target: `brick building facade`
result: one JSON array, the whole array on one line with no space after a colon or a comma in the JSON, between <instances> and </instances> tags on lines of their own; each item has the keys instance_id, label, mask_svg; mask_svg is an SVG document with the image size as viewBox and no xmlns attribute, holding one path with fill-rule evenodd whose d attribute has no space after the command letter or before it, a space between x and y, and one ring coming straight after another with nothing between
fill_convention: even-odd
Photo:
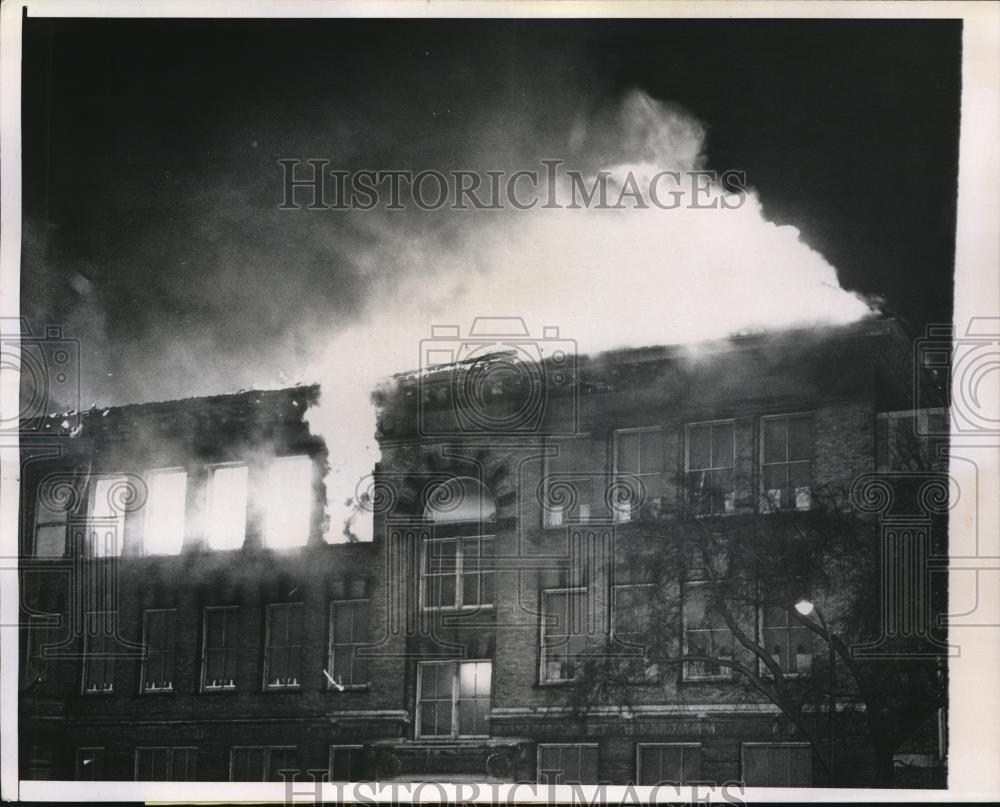
<instances>
[{"instance_id":1,"label":"brick building facade","mask_svg":"<svg viewBox=\"0 0 1000 807\"><path fill-rule=\"evenodd\" d=\"M411 779L570 782L744 781L749 785L871 785L875 769L846 683L832 714L817 707L804 721L830 721L830 753L838 758L832 777L815 740L768 699L737 685L725 662L744 652L709 604L698 561L666 568L662 561L692 530L716 544L787 528L817 533L819 502L892 465L893 429L913 407L909 344L891 320L838 329L749 337L694 347L633 350L596 357L548 356L536 364L503 356L399 377L377 395L382 458L361 501L374 520L374 542L324 543L326 448L303 418L320 393L316 386L92 411L76 422L39 421L23 443L22 527L21 774L23 778L277 780L281 770L327 771L333 780ZM824 643L789 615L791 599L782 608L754 608L745 621L784 676L804 682L827 675ZM832 586L807 592L835 632L846 629L854 592ZM929 723L914 741L938 763L943 752ZM618 687L588 687L607 668L622 673ZM878 547L879 519L870 513L859 521Z\"/></svg>"}]
</instances>

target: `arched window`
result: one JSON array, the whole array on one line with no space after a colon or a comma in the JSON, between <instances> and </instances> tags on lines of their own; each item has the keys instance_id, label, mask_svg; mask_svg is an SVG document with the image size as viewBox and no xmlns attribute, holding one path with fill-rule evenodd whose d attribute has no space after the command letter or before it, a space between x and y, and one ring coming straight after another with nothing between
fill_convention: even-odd
<instances>
[{"instance_id":1,"label":"arched window","mask_svg":"<svg viewBox=\"0 0 1000 807\"><path fill-rule=\"evenodd\" d=\"M435 523L479 522L492 521L495 517L495 501L483 485L475 479L468 477L455 477L436 486L429 495L424 513L426 519Z\"/></svg>"}]
</instances>

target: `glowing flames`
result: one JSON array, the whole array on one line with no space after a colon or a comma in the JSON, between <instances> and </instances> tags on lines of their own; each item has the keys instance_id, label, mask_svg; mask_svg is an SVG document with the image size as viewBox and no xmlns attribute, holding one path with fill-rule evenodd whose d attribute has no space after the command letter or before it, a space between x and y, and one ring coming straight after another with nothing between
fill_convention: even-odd
<instances>
[{"instance_id":1,"label":"glowing flames","mask_svg":"<svg viewBox=\"0 0 1000 807\"><path fill-rule=\"evenodd\" d=\"M365 319L336 334L306 375L322 383L322 401L307 414L313 429L325 437L330 451L331 472L327 479L331 541L346 540L341 527L352 515L358 480L370 473L378 457L371 393L382 378L421 366L420 343L431 335L432 324L468 327L476 316L522 317L539 336L544 326L558 325L562 337L575 340L582 354L621 347L667 344L722 337L741 332L854 321L871 312L867 303L840 288L835 269L800 239L798 230L766 221L759 198L750 190L741 206L705 205L727 197L716 185L692 207L691 184L683 180L670 189L684 195L674 209L537 209L493 214L469 212L460 236L444 242L438 231L407 239L389 229L379 232L366 262L388 266L399 283L374 290ZM622 152L607 164L612 183L621 186L630 174L642 184L662 170L687 172L703 167L704 126L686 112L634 92L623 103L620 117ZM349 530L357 539L370 539L370 518L356 517Z\"/></svg>"}]
</instances>

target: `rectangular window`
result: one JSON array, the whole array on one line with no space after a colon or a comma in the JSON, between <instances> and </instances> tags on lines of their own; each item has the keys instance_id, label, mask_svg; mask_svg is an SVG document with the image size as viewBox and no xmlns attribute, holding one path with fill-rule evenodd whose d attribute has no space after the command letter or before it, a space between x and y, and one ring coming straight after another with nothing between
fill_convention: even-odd
<instances>
[{"instance_id":1,"label":"rectangular window","mask_svg":"<svg viewBox=\"0 0 1000 807\"><path fill-rule=\"evenodd\" d=\"M685 460L686 480L689 496L689 505L694 515L716 515L733 512L735 508L735 433L733 420L687 425Z\"/></svg>"},{"instance_id":2,"label":"rectangular window","mask_svg":"<svg viewBox=\"0 0 1000 807\"><path fill-rule=\"evenodd\" d=\"M368 660L361 654L369 642L369 627L370 609L368 600L331 601L330 624L330 638L327 687L335 689L354 687L366 687L369 683Z\"/></svg>"},{"instance_id":3,"label":"rectangular window","mask_svg":"<svg viewBox=\"0 0 1000 807\"><path fill-rule=\"evenodd\" d=\"M88 526L85 554L89 557L116 557L121 555L124 542L125 511L122 501L128 497L122 494L130 484L125 475L97 478L93 487L91 505L91 522Z\"/></svg>"},{"instance_id":4,"label":"rectangular window","mask_svg":"<svg viewBox=\"0 0 1000 807\"><path fill-rule=\"evenodd\" d=\"M202 691L234 690L236 686L238 649L238 608L231 606L205 608L204 613L202 675Z\"/></svg>"},{"instance_id":5,"label":"rectangular window","mask_svg":"<svg viewBox=\"0 0 1000 807\"><path fill-rule=\"evenodd\" d=\"M151 609L144 611L143 624L143 640L145 648L145 656L142 663L141 688L142 693L168 693L174 691L176 636L176 609Z\"/></svg>"},{"instance_id":6,"label":"rectangular window","mask_svg":"<svg viewBox=\"0 0 1000 807\"><path fill-rule=\"evenodd\" d=\"M794 676L811 674L814 651L814 633L797 621L785 608L765 605L762 609L762 643L772 657L779 665L784 674Z\"/></svg>"},{"instance_id":7,"label":"rectangular window","mask_svg":"<svg viewBox=\"0 0 1000 807\"><path fill-rule=\"evenodd\" d=\"M180 552L184 541L187 480L187 473L182 469L152 471L147 475L148 497L146 509L144 544L144 553L148 555L159 554L176 554Z\"/></svg>"},{"instance_id":8,"label":"rectangular window","mask_svg":"<svg viewBox=\"0 0 1000 807\"><path fill-rule=\"evenodd\" d=\"M488 720L491 704L492 663L488 661L421 662L418 667L418 706L419 716L418 737L423 738L485 737L489 735Z\"/></svg>"},{"instance_id":9,"label":"rectangular window","mask_svg":"<svg viewBox=\"0 0 1000 807\"><path fill-rule=\"evenodd\" d=\"M294 689L300 687L301 673L302 636L303 607L301 603L267 605L265 671L265 688L270 690L275 689Z\"/></svg>"},{"instance_id":10,"label":"rectangular window","mask_svg":"<svg viewBox=\"0 0 1000 807\"><path fill-rule=\"evenodd\" d=\"M538 745L538 783L551 785L572 784L588 785L597 784L598 758L598 744L553 744L543 743Z\"/></svg>"},{"instance_id":11,"label":"rectangular window","mask_svg":"<svg viewBox=\"0 0 1000 807\"><path fill-rule=\"evenodd\" d=\"M238 549L242 547L245 539L247 498L248 467L244 465L230 465L214 468L209 482L208 499L208 520L207 529L209 546L213 549Z\"/></svg>"},{"instance_id":12,"label":"rectangular window","mask_svg":"<svg viewBox=\"0 0 1000 807\"><path fill-rule=\"evenodd\" d=\"M652 786L668 783L684 785L701 781L702 753L701 745L697 743L638 743L637 748L637 778L639 786Z\"/></svg>"},{"instance_id":13,"label":"rectangular window","mask_svg":"<svg viewBox=\"0 0 1000 807\"><path fill-rule=\"evenodd\" d=\"M117 647L115 636L117 620L114 612L95 612L86 614L87 629L84 637L83 690L84 694L114 694L115 663L115 654Z\"/></svg>"},{"instance_id":14,"label":"rectangular window","mask_svg":"<svg viewBox=\"0 0 1000 807\"><path fill-rule=\"evenodd\" d=\"M69 498L63 500L62 493L70 490L66 480L58 479L45 479L38 487L35 509L34 554L39 557L63 557L66 553L66 545Z\"/></svg>"},{"instance_id":15,"label":"rectangular window","mask_svg":"<svg viewBox=\"0 0 1000 807\"><path fill-rule=\"evenodd\" d=\"M808 743L742 743L742 762L743 780L745 785L753 787L809 787L812 783L812 750Z\"/></svg>"},{"instance_id":16,"label":"rectangular window","mask_svg":"<svg viewBox=\"0 0 1000 807\"><path fill-rule=\"evenodd\" d=\"M495 572L494 547L495 542L493 536L468 536L453 538L435 538L424 541L423 546L422 602L425 609L450 609L490 607L494 604Z\"/></svg>"},{"instance_id":17,"label":"rectangular window","mask_svg":"<svg viewBox=\"0 0 1000 807\"><path fill-rule=\"evenodd\" d=\"M626 584L613 586L613 601L612 638L616 652L623 654L623 671L629 679L637 681L656 681L659 672L656 664L650 663L649 658L651 644L654 640L653 605L656 588L653 584Z\"/></svg>"},{"instance_id":18,"label":"rectangular window","mask_svg":"<svg viewBox=\"0 0 1000 807\"><path fill-rule=\"evenodd\" d=\"M77 748L76 759L76 779L80 781L97 781L103 779L104 747Z\"/></svg>"},{"instance_id":19,"label":"rectangular window","mask_svg":"<svg viewBox=\"0 0 1000 807\"><path fill-rule=\"evenodd\" d=\"M762 493L761 512L769 512L775 510L808 510L811 506L812 488L813 422L810 414L767 417L761 419Z\"/></svg>"},{"instance_id":20,"label":"rectangular window","mask_svg":"<svg viewBox=\"0 0 1000 807\"><path fill-rule=\"evenodd\" d=\"M297 751L296 747L236 746L231 749L230 772L230 781L284 781L280 771L287 771L285 775L289 781L298 770L297 765Z\"/></svg>"},{"instance_id":21,"label":"rectangular window","mask_svg":"<svg viewBox=\"0 0 1000 807\"><path fill-rule=\"evenodd\" d=\"M135 749L135 781L193 781L197 779L197 749L193 747L140 747Z\"/></svg>"},{"instance_id":22,"label":"rectangular window","mask_svg":"<svg viewBox=\"0 0 1000 807\"><path fill-rule=\"evenodd\" d=\"M329 778L331 782L356 782L367 781L364 749L363 745L331 745L329 753Z\"/></svg>"},{"instance_id":23,"label":"rectangular window","mask_svg":"<svg viewBox=\"0 0 1000 807\"><path fill-rule=\"evenodd\" d=\"M541 677L543 682L552 683L571 681L577 677L581 657L587 649L586 617L587 589L562 589L542 592L543 618L541 640Z\"/></svg>"},{"instance_id":24,"label":"rectangular window","mask_svg":"<svg viewBox=\"0 0 1000 807\"><path fill-rule=\"evenodd\" d=\"M312 520L313 500L313 462L307 455L273 459L267 471L265 522L264 534L267 545L273 548L286 548L304 546L309 538Z\"/></svg>"},{"instance_id":25,"label":"rectangular window","mask_svg":"<svg viewBox=\"0 0 1000 807\"><path fill-rule=\"evenodd\" d=\"M733 677L733 668L723 662L734 660L735 637L719 611L723 606L716 602L717 590L710 584L684 585L683 602L684 654L688 656L704 656L704 660L685 661L683 672L685 680L729 679Z\"/></svg>"},{"instance_id":26,"label":"rectangular window","mask_svg":"<svg viewBox=\"0 0 1000 807\"><path fill-rule=\"evenodd\" d=\"M633 520L638 517L643 508L659 508L665 484L664 431L660 428L619 429L614 433L615 451L615 476L620 485L616 487L612 505L615 520L621 522Z\"/></svg>"},{"instance_id":27,"label":"rectangular window","mask_svg":"<svg viewBox=\"0 0 1000 807\"><path fill-rule=\"evenodd\" d=\"M595 468L592 442L589 434L575 437L549 441L546 446L548 452L545 462L543 512L543 524L547 527L557 527L566 524L589 522L604 507L603 494L605 486L604 470Z\"/></svg>"}]
</instances>

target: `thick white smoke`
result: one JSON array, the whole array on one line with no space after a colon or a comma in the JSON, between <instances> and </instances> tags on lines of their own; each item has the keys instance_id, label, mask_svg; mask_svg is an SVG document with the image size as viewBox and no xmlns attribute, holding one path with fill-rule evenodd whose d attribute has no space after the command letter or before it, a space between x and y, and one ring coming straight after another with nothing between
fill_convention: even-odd
<instances>
[{"instance_id":1,"label":"thick white smoke","mask_svg":"<svg viewBox=\"0 0 1000 807\"><path fill-rule=\"evenodd\" d=\"M443 243L432 232L416 238L399 236L387 217L364 261L395 268L387 276L405 279L395 285L373 290L367 317L335 336L305 376L322 382L322 403L308 415L313 429L325 437L330 451L331 472L327 480L330 509L330 541L346 540L342 526L352 514L358 480L370 473L378 456L371 392L382 378L420 366L420 344L434 325L460 325L465 333L475 317L522 317L534 334L546 326L559 326L561 337L575 340L582 354L617 348L689 342L742 332L855 321L870 312L868 304L840 288L834 267L801 240L797 229L767 222L759 198L750 191L741 206L724 208L722 188L714 187L692 208L691 183L683 173L702 168L705 128L689 114L635 91L621 107L621 153L609 160L612 202L631 175L642 189L660 171L680 172L683 180L674 187L661 181L659 197L665 200L672 189L684 195L673 209L539 209L491 215L469 211L460 237ZM370 518L358 517L350 524L353 535L363 540L371 538Z\"/></svg>"}]
</instances>

